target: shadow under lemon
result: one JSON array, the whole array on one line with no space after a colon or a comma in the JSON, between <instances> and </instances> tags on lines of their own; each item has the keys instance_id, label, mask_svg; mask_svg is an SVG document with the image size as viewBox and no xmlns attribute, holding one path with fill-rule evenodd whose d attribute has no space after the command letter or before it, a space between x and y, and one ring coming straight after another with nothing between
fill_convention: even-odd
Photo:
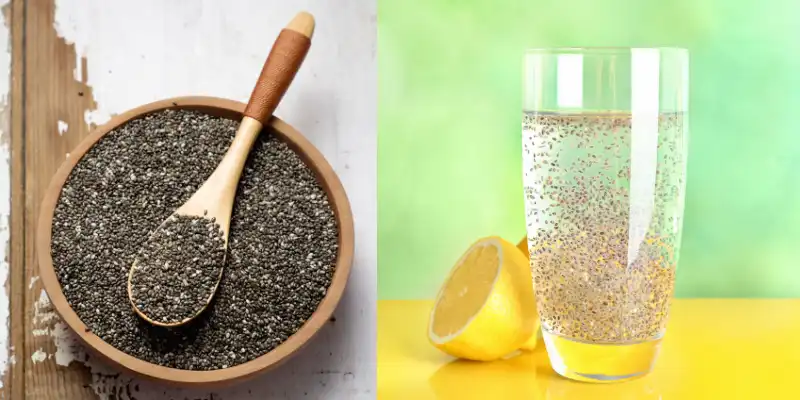
<instances>
[{"instance_id":1,"label":"shadow under lemon","mask_svg":"<svg viewBox=\"0 0 800 400\"><path fill-rule=\"evenodd\" d=\"M522 352L511 357L494 361L483 362L458 359L444 365L434 372L430 377L428 382L437 399L540 399L544 395L537 379L537 374L546 373L550 370L546 354L542 347L536 352Z\"/></svg>"}]
</instances>

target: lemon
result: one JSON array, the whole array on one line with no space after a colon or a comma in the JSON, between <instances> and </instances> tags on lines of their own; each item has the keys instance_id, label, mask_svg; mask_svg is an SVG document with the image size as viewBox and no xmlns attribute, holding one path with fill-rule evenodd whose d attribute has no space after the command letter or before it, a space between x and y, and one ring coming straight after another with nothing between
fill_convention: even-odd
<instances>
[{"instance_id":1,"label":"lemon","mask_svg":"<svg viewBox=\"0 0 800 400\"><path fill-rule=\"evenodd\" d=\"M532 351L536 349L539 339L541 338L540 323L538 316L537 317L534 332L531 336L520 348L520 349L528 351ZM517 248L521 250L526 258L529 259L529 254L527 237L523 237L519 243L518 241Z\"/></svg>"},{"instance_id":2,"label":"lemon","mask_svg":"<svg viewBox=\"0 0 800 400\"><path fill-rule=\"evenodd\" d=\"M520 346L520 350L531 351L536 349L540 338L539 321L537 317L536 326L533 333L527 341Z\"/></svg>"},{"instance_id":3,"label":"lemon","mask_svg":"<svg viewBox=\"0 0 800 400\"><path fill-rule=\"evenodd\" d=\"M523 237L517 245L517 247L524 255L528 260L530 256L529 253L527 238Z\"/></svg>"},{"instance_id":4,"label":"lemon","mask_svg":"<svg viewBox=\"0 0 800 400\"><path fill-rule=\"evenodd\" d=\"M435 347L453 356L470 360L489 361L498 359L518 349L534 336L538 323L529 264L524 254L514 245L498 237L486 237L477 241L465 252L452 269L446 281L438 294L431 313L428 330L429 340Z\"/></svg>"}]
</instances>

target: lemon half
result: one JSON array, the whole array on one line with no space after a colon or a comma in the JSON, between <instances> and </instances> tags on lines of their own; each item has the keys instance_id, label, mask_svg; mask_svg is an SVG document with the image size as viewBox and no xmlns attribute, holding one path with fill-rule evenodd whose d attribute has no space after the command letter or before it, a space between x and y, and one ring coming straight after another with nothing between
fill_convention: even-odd
<instances>
[{"instance_id":1,"label":"lemon half","mask_svg":"<svg viewBox=\"0 0 800 400\"><path fill-rule=\"evenodd\" d=\"M486 237L475 242L457 262L437 296L430 318L428 332L430 342L444 352L459 358L482 361L496 360L526 345L538 328L538 320L528 259L519 248L499 237Z\"/></svg>"},{"instance_id":2,"label":"lemon half","mask_svg":"<svg viewBox=\"0 0 800 400\"><path fill-rule=\"evenodd\" d=\"M541 337L541 331L539 328L540 323L538 317L534 333L531 336L521 347L522 350L531 351L535 350ZM530 258L528 246L528 242L527 237L523 237L517 245L517 248L521 250L525 257L529 260Z\"/></svg>"}]
</instances>

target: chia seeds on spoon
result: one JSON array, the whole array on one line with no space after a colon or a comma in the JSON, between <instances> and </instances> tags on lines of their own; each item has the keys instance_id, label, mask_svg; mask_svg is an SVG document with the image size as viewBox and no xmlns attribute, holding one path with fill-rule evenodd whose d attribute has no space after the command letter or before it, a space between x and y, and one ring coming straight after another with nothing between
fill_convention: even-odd
<instances>
[{"instance_id":1,"label":"chia seeds on spoon","mask_svg":"<svg viewBox=\"0 0 800 400\"><path fill-rule=\"evenodd\" d=\"M156 322L167 324L174 324L192 318L205 308L214 292L224 264L226 248L224 234L219 225L211 219L193 216L174 215L169 218L148 238L136 259L130 279L131 297L138 310L148 318Z\"/></svg>"},{"instance_id":2,"label":"chia seeds on spoon","mask_svg":"<svg viewBox=\"0 0 800 400\"><path fill-rule=\"evenodd\" d=\"M135 257L151 232L198 189L223 157L235 133L239 122L190 111L165 110L133 120L109 133L84 155L67 178L54 213L51 245L54 266L67 301L92 332L117 349L148 362L181 369L210 370L235 366L267 353L297 331L314 312L330 286L338 250L338 236L335 216L326 194L307 165L289 147L268 130L261 133L250 154L237 189L228 240L228 251L220 285L209 307L191 322L176 328L157 327L141 319L133 312L127 293L128 274Z\"/></svg>"}]
</instances>

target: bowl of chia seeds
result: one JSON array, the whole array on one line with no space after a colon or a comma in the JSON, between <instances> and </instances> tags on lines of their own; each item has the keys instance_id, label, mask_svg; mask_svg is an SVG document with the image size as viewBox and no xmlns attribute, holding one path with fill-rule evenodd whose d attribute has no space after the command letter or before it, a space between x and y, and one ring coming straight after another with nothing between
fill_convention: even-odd
<instances>
[{"instance_id":1,"label":"bowl of chia seeds","mask_svg":"<svg viewBox=\"0 0 800 400\"><path fill-rule=\"evenodd\" d=\"M223 276L213 301L201 315L187 325L170 329L149 324L135 314L127 297L127 274L137 252L152 230L195 192L222 159L236 132L245 104L229 100L206 97L181 97L148 104L119 115L89 135L68 157L53 178L41 204L37 233L37 252L41 279L56 311L94 353L128 371L154 380L187 386L219 386L246 379L280 364L301 349L331 317L347 283L353 257L354 233L352 214L343 186L323 155L293 127L275 117L265 126L249 156L238 185L232 216Z\"/></svg>"}]
</instances>

